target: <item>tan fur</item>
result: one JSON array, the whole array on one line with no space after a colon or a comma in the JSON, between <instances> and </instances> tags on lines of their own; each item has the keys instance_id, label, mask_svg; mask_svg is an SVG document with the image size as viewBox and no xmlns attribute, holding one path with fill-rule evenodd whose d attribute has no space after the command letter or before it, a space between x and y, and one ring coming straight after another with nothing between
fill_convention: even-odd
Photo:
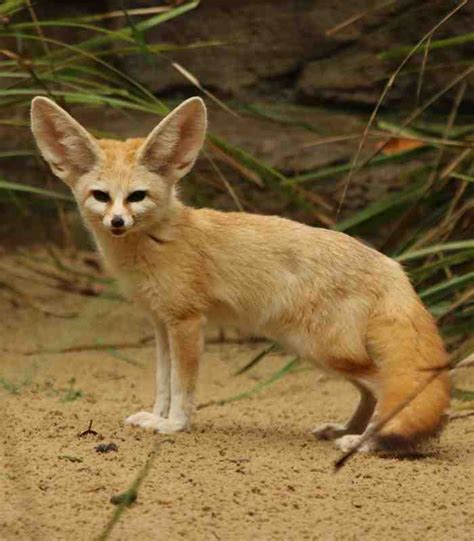
<instances>
[{"instance_id":1,"label":"tan fur","mask_svg":"<svg viewBox=\"0 0 474 541\"><path fill-rule=\"evenodd\" d=\"M75 195L85 221L92 232L108 266L121 283L127 294L149 312L157 328L159 394L152 413L141 412L129 418L130 423L164 432L186 429L189 425L204 323L210 320L235 325L277 341L299 355L313 360L317 365L349 379L361 389L362 401L352 421L340 429L328 424L317 432L322 437L338 437L342 448L366 428L375 406L372 422L385 418L431 374L427 369L446 365L447 357L433 321L421 304L399 264L343 233L309 227L283 218L188 208L178 200L174 183L191 168L204 138L205 114L203 103L195 99L184 103L161 123L146 140L96 141L97 154L86 174L66 178ZM444 374L383 428L379 440L413 442L437 432L449 400L449 381ZM43 138L50 114L59 115L57 106L44 98L34 99L31 122L40 149L48 160L48 139ZM115 237L110 232L110 215L120 211L128 223L125 236ZM144 205L127 203L126 195L135 189L148 191ZM102 205L90 199L96 185L110 193L111 201ZM66 160L62 167L68 170L69 152L58 152ZM61 121L67 126L73 120L66 115Z\"/></svg>"},{"instance_id":2,"label":"tan fur","mask_svg":"<svg viewBox=\"0 0 474 541\"><path fill-rule=\"evenodd\" d=\"M99 140L98 142L104 154L105 159L104 161L104 165L114 168L131 166L135 162L137 151L143 144L145 140L144 138L131 138L124 141L105 139Z\"/></svg>"},{"instance_id":3,"label":"tan fur","mask_svg":"<svg viewBox=\"0 0 474 541\"><path fill-rule=\"evenodd\" d=\"M379 376L380 398L378 406L380 418L386 418L399 404L418 392L432 376L432 369L447 367L448 358L432 317L416 298L408 306L405 302L402 313L394 306L380 314L375 314L369 325L368 342L373 357L383 362ZM402 443L406 445L436 434L440 430L442 419L439 413L445 411L449 405L450 385L448 372L444 370L381 431L380 440L388 443L392 441L398 445Z\"/></svg>"}]
</instances>

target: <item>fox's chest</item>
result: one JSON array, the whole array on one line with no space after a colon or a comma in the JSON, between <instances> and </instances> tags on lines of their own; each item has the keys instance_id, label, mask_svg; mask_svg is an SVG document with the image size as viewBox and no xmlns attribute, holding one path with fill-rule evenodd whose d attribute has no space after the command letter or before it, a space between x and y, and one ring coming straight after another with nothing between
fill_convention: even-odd
<instances>
[{"instance_id":1,"label":"fox's chest","mask_svg":"<svg viewBox=\"0 0 474 541\"><path fill-rule=\"evenodd\" d=\"M131 300L135 300L134 298L139 294L141 287L143 283L146 279L143 275L143 273L138 270L131 268L123 269L123 268L116 271L115 274L119 284L120 289L125 296Z\"/></svg>"},{"instance_id":2,"label":"fox's chest","mask_svg":"<svg viewBox=\"0 0 474 541\"><path fill-rule=\"evenodd\" d=\"M156 298L161 297L160 276L153 261L149 261L140 251L140 247L138 243L134 245L130 243L121 245L119 250L108 242L98 242L98 243L104 262L117 281L121 292L130 300L148 307L152 298Z\"/></svg>"},{"instance_id":3,"label":"fox's chest","mask_svg":"<svg viewBox=\"0 0 474 541\"><path fill-rule=\"evenodd\" d=\"M158 272L152 272L148 269L132 267L118 269L116 276L121 290L128 299L139 304L146 309L160 309L166 297L162 283Z\"/></svg>"}]
</instances>

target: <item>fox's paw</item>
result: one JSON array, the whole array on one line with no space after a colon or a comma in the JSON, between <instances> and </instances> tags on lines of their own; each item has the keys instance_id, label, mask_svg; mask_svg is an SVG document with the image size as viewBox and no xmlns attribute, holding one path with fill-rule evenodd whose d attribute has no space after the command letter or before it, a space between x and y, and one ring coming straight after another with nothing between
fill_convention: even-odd
<instances>
[{"instance_id":1,"label":"fox's paw","mask_svg":"<svg viewBox=\"0 0 474 541\"><path fill-rule=\"evenodd\" d=\"M152 427L157 431L161 433L168 434L188 430L189 428L189 423L186 419L178 418L160 418L158 422Z\"/></svg>"},{"instance_id":2,"label":"fox's paw","mask_svg":"<svg viewBox=\"0 0 474 541\"><path fill-rule=\"evenodd\" d=\"M346 426L341 424L331 423L327 423L316 427L311 431L317 439L322 440L334 440L343 436L348 433Z\"/></svg>"},{"instance_id":3,"label":"fox's paw","mask_svg":"<svg viewBox=\"0 0 474 541\"><path fill-rule=\"evenodd\" d=\"M336 446L343 452L348 452L358 445L359 445L362 435L346 435L339 438L335 441ZM374 442L369 439L360 446L357 451L360 452L371 452L377 450Z\"/></svg>"},{"instance_id":4,"label":"fox's paw","mask_svg":"<svg viewBox=\"0 0 474 541\"><path fill-rule=\"evenodd\" d=\"M141 411L137 413L130 416L125 419L125 424L129 424L134 426L138 426L142 428L152 428L160 421L166 419L163 419L157 415L150 412L145 411Z\"/></svg>"},{"instance_id":5,"label":"fox's paw","mask_svg":"<svg viewBox=\"0 0 474 541\"><path fill-rule=\"evenodd\" d=\"M152 413L144 411L142 411L126 418L125 423L143 428L153 429L158 432L167 434L182 431L187 429L189 425L186 419L178 418L172 419L164 418Z\"/></svg>"}]
</instances>

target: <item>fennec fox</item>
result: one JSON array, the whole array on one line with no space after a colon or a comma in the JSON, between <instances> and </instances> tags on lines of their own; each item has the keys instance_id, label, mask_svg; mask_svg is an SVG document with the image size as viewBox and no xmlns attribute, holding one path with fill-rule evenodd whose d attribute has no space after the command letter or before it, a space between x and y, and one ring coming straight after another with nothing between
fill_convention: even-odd
<instances>
[{"instance_id":1,"label":"fennec fox","mask_svg":"<svg viewBox=\"0 0 474 541\"><path fill-rule=\"evenodd\" d=\"M206 108L201 98L188 99L163 119L146 139L97 140L57 104L41 96L32 100L32 129L39 148L54 173L72 189L85 222L91 231L107 264L128 295L148 311L156 327L157 359L157 398L152 412L141 411L127 418L126 423L167 433L184 430L190 426L204 323L209 320L236 325L273 339L325 369L344 376L360 390L361 400L353 417L344 425L327 424L314 431L321 439L335 439L340 449L351 449L372 423L390 414L433 374L430 370L447 364L447 356L433 320L421 303L400 266L391 259L344 234L311 227L282 218L186 207L177 197L176 183L191 169L204 142L206 129ZM444 372L361 448L372 451L391 445L411 445L438 432L451 396L448 375Z\"/></svg>"}]
</instances>

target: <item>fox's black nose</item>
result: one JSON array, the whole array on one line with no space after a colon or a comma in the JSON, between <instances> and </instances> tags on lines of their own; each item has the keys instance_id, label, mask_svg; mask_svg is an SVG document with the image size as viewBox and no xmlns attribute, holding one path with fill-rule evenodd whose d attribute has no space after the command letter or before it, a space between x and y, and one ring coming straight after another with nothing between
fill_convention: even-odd
<instances>
[{"instance_id":1,"label":"fox's black nose","mask_svg":"<svg viewBox=\"0 0 474 541\"><path fill-rule=\"evenodd\" d=\"M123 218L120 216L116 215L112 217L111 223L112 227L116 228L120 228L124 226L124 223L125 225Z\"/></svg>"}]
</instances>

